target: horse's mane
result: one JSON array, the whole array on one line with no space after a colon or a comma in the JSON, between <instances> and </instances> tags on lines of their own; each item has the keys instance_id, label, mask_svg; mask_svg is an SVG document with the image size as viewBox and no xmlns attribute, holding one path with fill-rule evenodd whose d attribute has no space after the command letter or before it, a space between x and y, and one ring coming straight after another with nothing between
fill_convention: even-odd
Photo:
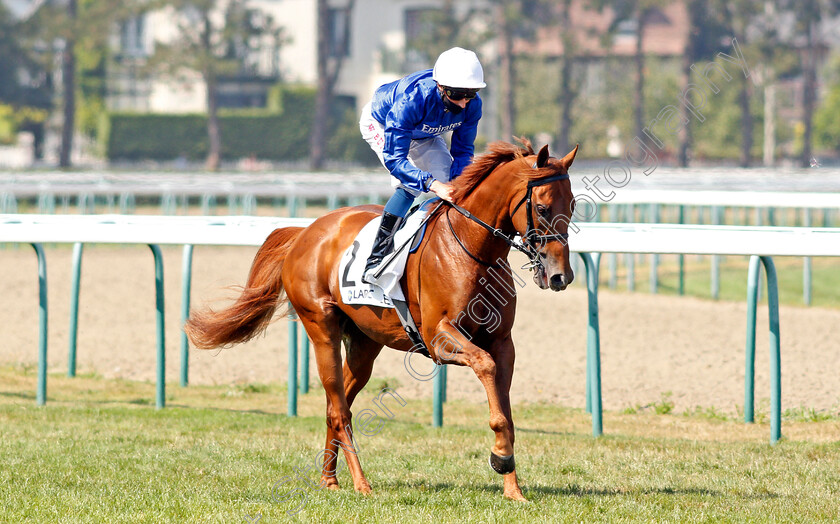
<instances>
[{"instance_id":1,"label":"horse's mane","mask_svg":"<svg viewBox=\"0 0 840 524\"><path fill-rule=\"evenodd\" d=\"M451 196L454 202L460 202L492 172L501 165L526 156L535 154L531 142L526 138L515 138L522 146L502 141L492 142L485 153L474 158L473 162L464 169L460 176L451 182L452 188ZM540 175L535 169L532 173L522 172L517 175L522 178L532 178Z\"/></svg>"}]
</instances>

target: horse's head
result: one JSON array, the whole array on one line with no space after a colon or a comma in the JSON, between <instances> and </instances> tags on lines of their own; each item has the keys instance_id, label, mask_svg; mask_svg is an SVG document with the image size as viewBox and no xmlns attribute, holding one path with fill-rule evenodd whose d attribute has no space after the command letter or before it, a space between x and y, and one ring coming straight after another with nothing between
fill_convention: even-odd
<instances>
[{"instance_id":1,"label":"horse's head","mask_svg":"<svg viewBox=\"0 0 840 524\"><path fill-rule=\"evenodd\" d=\"M574 273L571 267L568 243L568 229L574 209L574 200L569 179L568 172L578 150L578 146L561 159L551 158L545 145L536 156L531 155L522 159L522 169L527 173L511 202L511 218L514 227L520 234L524 242L530 249L531 263L535 272L534 280L541 289L563 290L574 280Z\"/></svg>"},{"instance_id":2,"label":"horse's head","mask_svg":"<svg viewBox=\"0 0 840 524\"><path fill-rule=\"evenodd\" d=\"M521 236L523 245L517 245L509 237L507 249L512 245L525 251L530 259L530 267L535 270L534 280L542 289L563 290L574 280L574 274L569 263L568 230L574 208L574 199L569 181L568 170L574 160L578 147L561 159L551 158L546 145L536 155L530 142L525 138L519 140L523 147L505 142L496 142L489 144L487 153L476 157L453 184L453 201L464 206L475 215L482 215L484 221L512 237L512 228Z\"/></svg>"}]
</instances>

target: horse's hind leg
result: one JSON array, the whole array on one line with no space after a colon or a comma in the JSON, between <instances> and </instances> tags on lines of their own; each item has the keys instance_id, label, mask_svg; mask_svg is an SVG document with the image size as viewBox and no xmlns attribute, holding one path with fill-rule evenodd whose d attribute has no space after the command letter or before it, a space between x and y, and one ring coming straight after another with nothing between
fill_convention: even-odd
<instances>
[{"instance_id":1,"label":"horse's hind leg","mask_svg":"<svg viewBox=\"0 0 840 524\"><path fill-rule=\"evenodd\" d=\"M343 368L344 386L345 396L349 407L352 407L355 398L368 382L372 372L374 361L382 349L382 345L375 342L362 333L354 326L350 325L344 329L343 340L345 345L346 357ZM338 446L328 431L327 442L321 482L327 489L337 489L339 485L335 474L338 464Z\"/></svg>"},{"instance_id":2,"label":"horse's hind leg","mask_svg":"<svg viewBox=\"0 0 840 524\"><path fill-rule=\"evenodd\" d=\"M350 324L346 329L344 335L346 358L343 369L345 394L349 406L352 406L357 395L369 381L375 360L378 356L383 346L366 336L354 325Z\"/></svg>"},{"instance_id":3,"label":"horse's hind leg","mask_svg":"<svg viewBox=\"0 0 840 524\"><path fill-rule=\"evenodd\" d=\"M327 433L322 474L322 485L331 489L339 488L336 476L338 462L337 458L338 448L342 448L356 490L368 494L371 488L362 470L352 432L350 407L345 392L345 381L342 370L342 361L340 349L341 331L338 312L328 310L321 312L299 311L300 317L313 344L319 375L325 390L327 405Z\"/></svg>"},{"instance_id":4,"label":"horse's hind leg","mask_svg":"<svg viewBox=\"0 0 840 524\"><path fill-rule=\"evenodd\" d=\"M343 338L345 345L346 357L343 369L345 399L347 400L348 407L352 407L355 398L368 382L371 375L374 361L382 349L382 345L373 341L352 326L351 333L345 332ZM338 489L338 483L335 473L338 463L338 446L328 432L327 443L321 483L330 489Z\"/></svg>"}]
</instances>

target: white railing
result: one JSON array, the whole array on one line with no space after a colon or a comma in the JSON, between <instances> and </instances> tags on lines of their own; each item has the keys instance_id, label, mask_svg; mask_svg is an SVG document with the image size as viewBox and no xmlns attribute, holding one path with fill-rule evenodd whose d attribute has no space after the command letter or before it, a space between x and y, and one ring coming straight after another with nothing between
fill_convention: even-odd
<instances>
[{"instance_id":1,"label":"white railing","mask_svg":"<svg viewBox=\"0 0 840 524\"><path fill-rule=\"evenodd\" d=\"M644 204L698 206L733 207L769 208L823 209L827 208L836 209L840 208L840 192L792 192L770 191L728 191L706 190L672 190L634 189L632 190L614 190L615 196L608 202L594 201L611 205L620 204Z\"/></svg>"},{"instance_id":2,"label":"white railing","mask_svg":"<svg viewBox=\"0 0 840 524\"><path fill-rule=\"evenodd\" d=\"M133 244L258 246L262 244L270 232L279 227L308 226L313 219L236 216L202 217L182 217L130 215L40 215L16 214L12 215L0 215L0 242L43 243L102 243Z\"/></svg>"},{"instance_id":3,"label":"white railing","mask_svg":"<svg viewBox=\"0 0 840 524\"><path fill-rule=\"evenodd\" d=\"M580 233L570 232L570 248L579 252L665 254L742 255L840 257L840 228L769 227L682 225L674 224L626 224L588 223L579 225Z\"/></svg>"},{"instance_id":4,"label":"white railing","mask_svg":"<svg viewBox=\"0 0 840 524\"><path fill-rule=\"evenodd\" d=\"M780 436L781 415L780 360L777 283L771 255L840 257L840 228L806 228L668 225L662 224L577 224L581 231L570 234L570 247L582 257L586 268L590 302L587 372L587 406L593 416L593 434L601 434L600 351L597 298L600 253L628 253L742 255L751 256L748 299L748 332L745 395L745 420L752 421L755 315L759 262L763 263L767 273L771 342L771 440L775 442ZM80 265L81 247L83 243L149 244L155 254L158 316L158 407L164 407L162 262L157 244L184 245L184 283L182 311L185 318L189 307L189 278L193 245L261 245L272 230L279 227L308 226L312 219L241 217L181 217L102 215L0 215L0 242L32 243L38 253L41 278L41 327L39 357L38 404L46 402L46 271L42 243L75 243L74 267ZM182 344L182 384L186 384L186 338ZM290 368L290 391L296 388L294 374ZM71 335L71 355L75 353L75 339ZM78 280L72 285L78 301ZM79 279L76 267L73 279ZM71 357L73 371L75 359Z\"/></svg>"},{"instance_id":5,"label":"white railing","mask_svg":"<svg viewBox=\"0 0 840 524\"><path fill-rule=\"evenodd\" d=\"M296 218L230 217L178 217L115 215L52 215L0 214L0 243L29 243L34 247L39 261L39 281L40 293L38 378L36 401L40 406L46 403L47 324L48 320L46 264L42 243L70 243L75 244L73 258L68 376L75 376L76 348L76 335L82 250L84 243L135 244L148 244L154 256L157 318L157 376L156 405L161 409L165 404L165 360L163 276L163 261L158 245L184 245L182 304L182 320L186 320L189 310L189 304L193 245L260 246L273 230L280 227L307 226L313 220ZM182 350L181 383L187 385L188 343L184 334L181 342Z\"/></svg>"}]
</instances>

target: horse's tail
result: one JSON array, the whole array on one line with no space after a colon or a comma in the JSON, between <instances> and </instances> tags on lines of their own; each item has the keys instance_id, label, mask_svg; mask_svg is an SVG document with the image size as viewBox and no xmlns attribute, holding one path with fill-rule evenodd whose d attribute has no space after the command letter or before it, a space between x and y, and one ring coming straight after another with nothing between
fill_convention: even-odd
<instances>
[{"instance_id":1,"label":"horse's tail","mask_svg":"<svg viewBox=\"0 0 840 524\"><path fill-rule=\"evenodd\" d=\"M246 342L263 332L267 327L279 306L285 306L280 314L284 316L288 311L288 305L281 278L281 271L290 246L304 228L298 227L287 227L274 230L257 252L249 273L247 282L240 295L230 307L216 312L208 308L202 311L193 311L184 328L186 333L194 345L200 349L211 349L221 347L229 347L235 344Z\"/></svg>"}]
</instances>

